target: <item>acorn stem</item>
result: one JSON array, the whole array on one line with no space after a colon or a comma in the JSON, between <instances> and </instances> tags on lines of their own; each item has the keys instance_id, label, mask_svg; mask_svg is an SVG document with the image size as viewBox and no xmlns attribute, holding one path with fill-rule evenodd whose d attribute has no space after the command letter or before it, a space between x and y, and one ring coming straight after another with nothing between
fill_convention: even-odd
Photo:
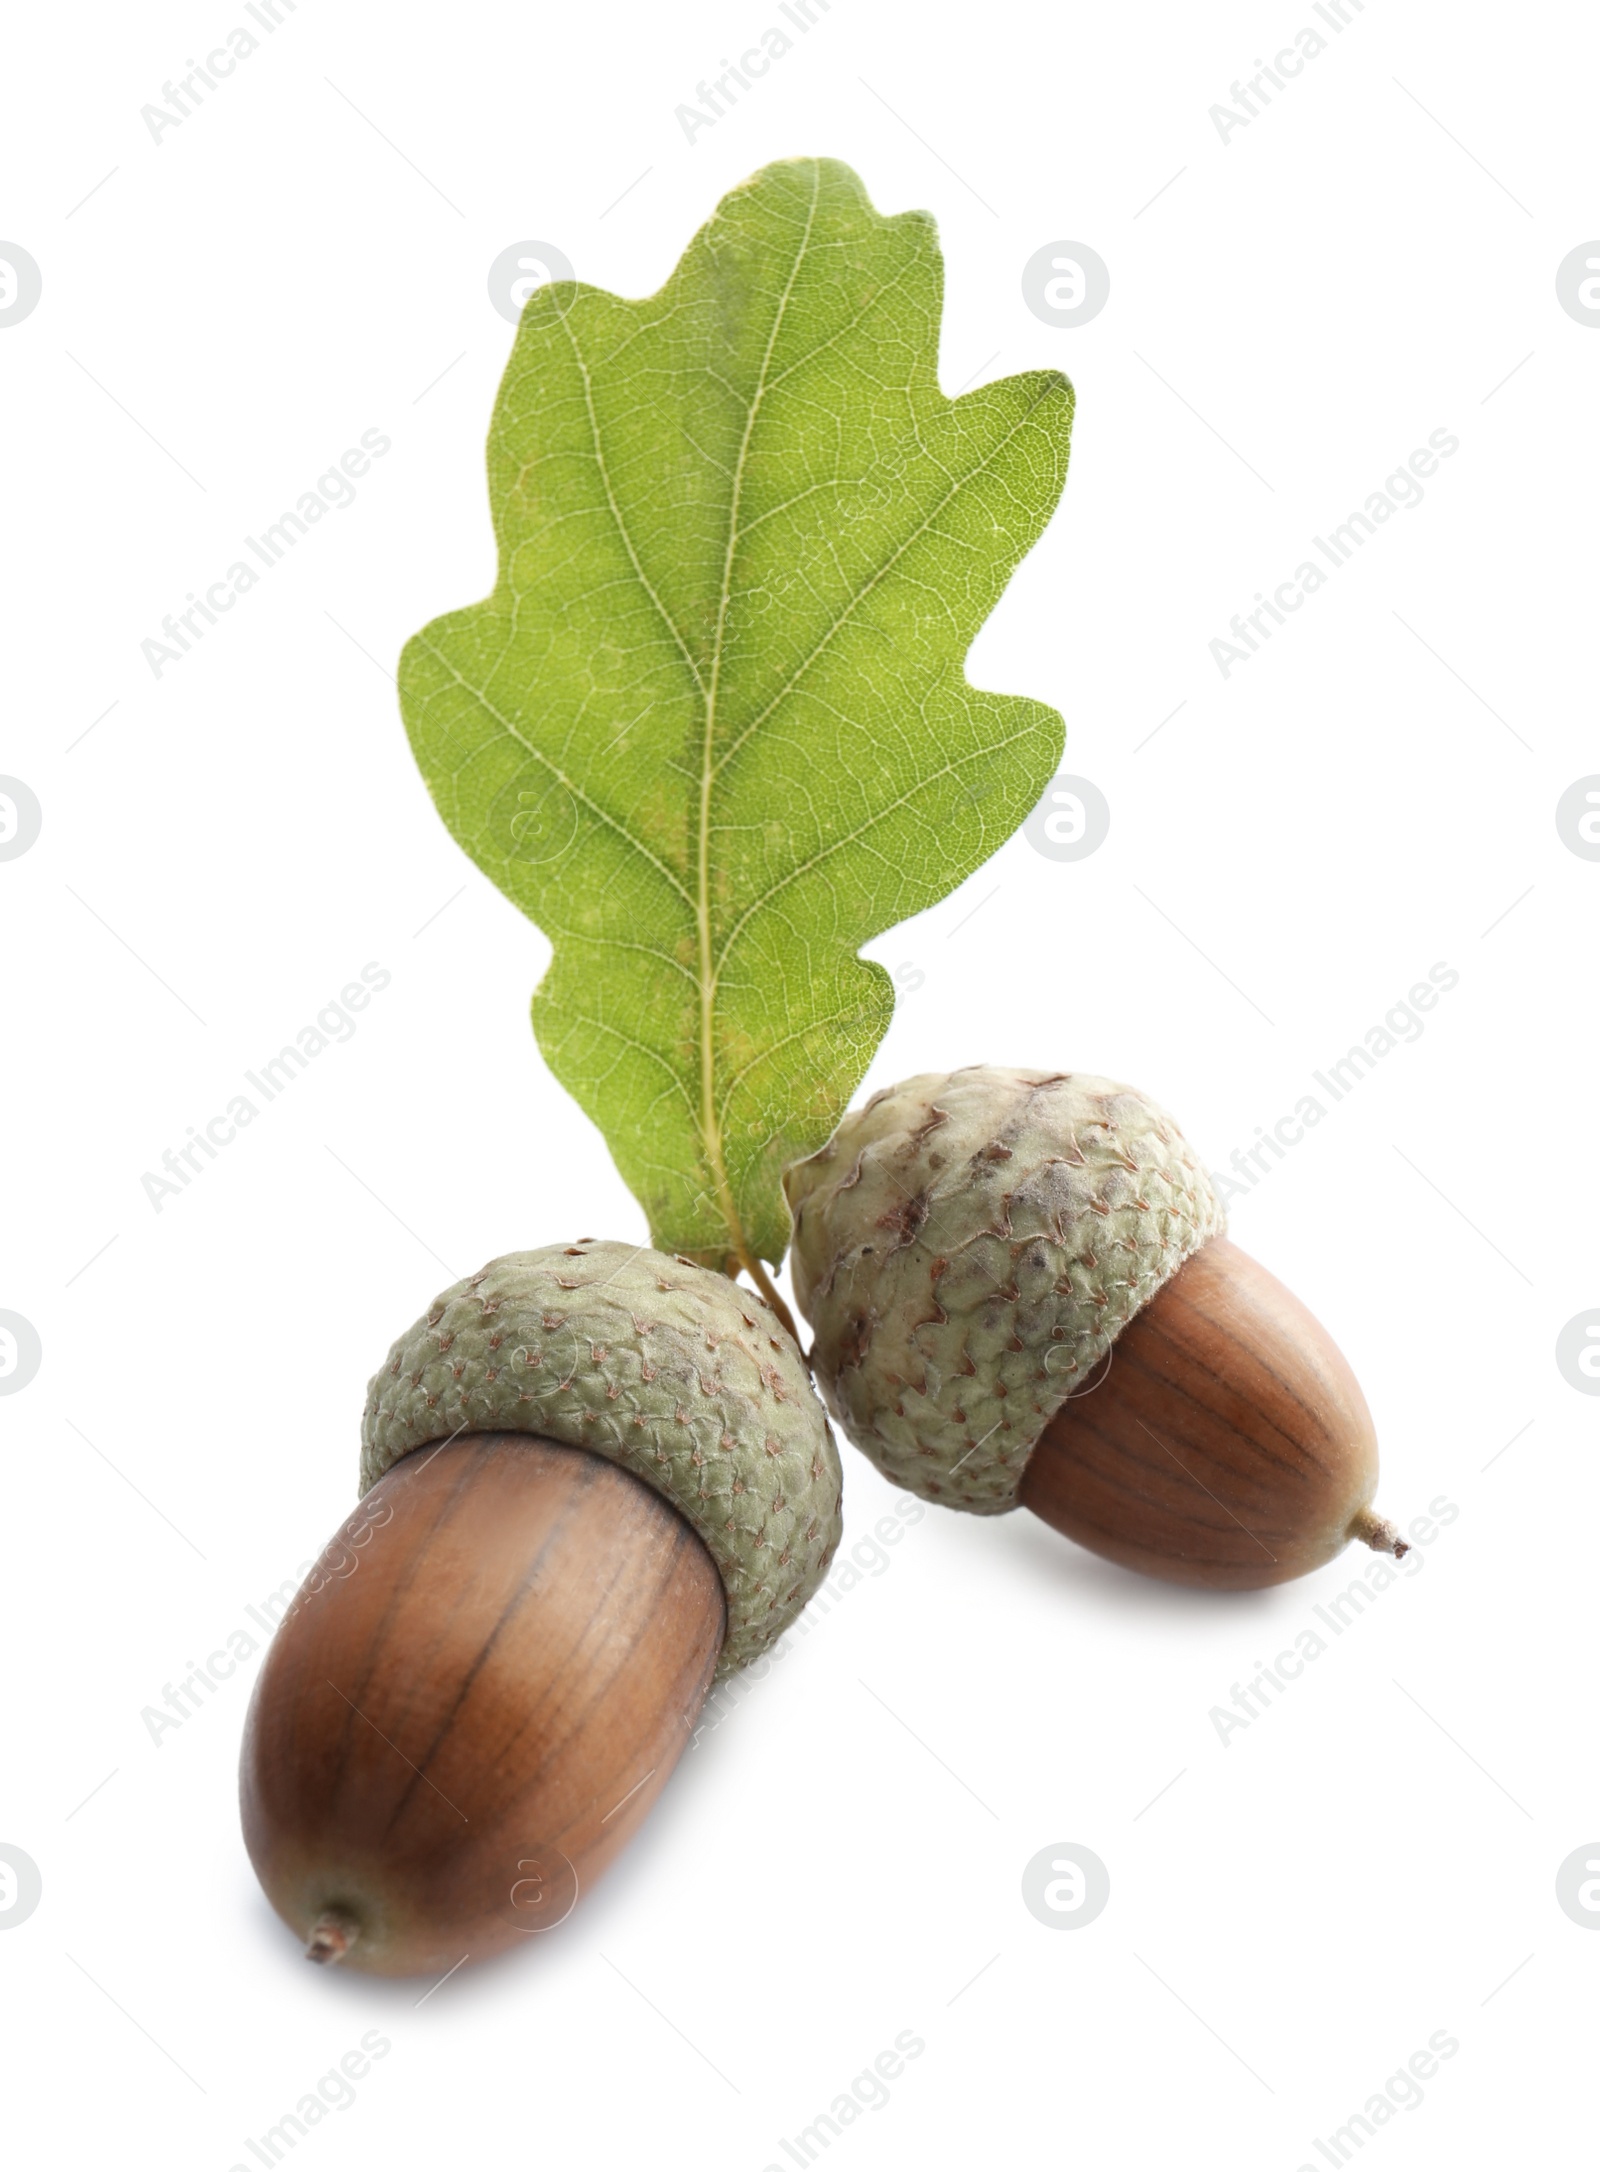
<instances>
[{"instance_id":1,"label":"acorn stem","mask_svg":"<svg viewBox=\"0 0 1600 2172\"><path fill-rule=\"evenodd\" d=\"M1353 1520L1349 1528L1349 1536L1363 1542L1376 1551L1388 1553L1398 1558L1405 1556L1410 1550L1408 1543L1401 1538L1397 1528L1392 1522L1379 1516L1369 1506L1362 1509Z\"/></svg>"},{"instance_id":2,"label":"acorn stem","mask_svg":"<svg viewBox=\"0 0 1600 2172\"><path fill-rule=\"evenodd\" d=\"M741 1265L764 1297L795 1344L809 1370L811 1361L804 1348L792 1314L761 1261L752 1254L741 1235L738 1241L737 1255Z\"/></svg>"},{"instance_id":3,"label":"acorn stem","mask_svg":"<svg viewBox=\"0 0 1600 2172\"><path fill-rule=\"evenodd\" d=\"M318 1964L335 1963L342 1959L359 1937L359 1926L348 1913L334 1908L323 1912L314 1925L306 1947L306 1958Z\"/></svg>"}]
</instances>

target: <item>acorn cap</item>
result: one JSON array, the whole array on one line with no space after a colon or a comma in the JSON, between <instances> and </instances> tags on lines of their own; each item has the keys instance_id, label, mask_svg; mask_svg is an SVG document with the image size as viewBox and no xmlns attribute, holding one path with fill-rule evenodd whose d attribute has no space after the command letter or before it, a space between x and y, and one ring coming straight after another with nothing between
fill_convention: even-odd
<instances>
[{"instance_id":1,"label":"acorn cap","mask_svg":"<svg viewBox=\"0 0 1600 2172\"><path fill-rule=\"evenodd\" d=\"M1209 1177L1170 1118L1137 1090L1094 1075L976 1066L948 1074L922 1074L884 1091L844 1118L826 1147L784 1173L794 1224L791 1272L798 1303L815 1330L812 1365L830 1409L853 1442L894 1482L926 1498L981 1514L1014 1508L1025 1464L1046 1422L1091 1373L1122 1329L1202 1244L1225 1229L1225 1216Z\"/></svg>"},{"instance_id":2,"label":"acorn cap","mask_svg":"<svg viewBox=\"0 0 1600 2172\"><path fill-rule=\"evenodd\" d=\"M446 1291L396 1343L370 1384L362 1431L361 1491L363 1495L401 1456L466 1431L518 1430L606 1457L654 1489L680 1511L705 1544L721 1574L727 1602L727 1626L717 1676L733 1674L777 1640L822 1581L840 1537L841 1477L837 1451L799 1352L763 1298L714 1271L645 1247L586 1240L503 1256Z\"/></svg>"}]
</instances>

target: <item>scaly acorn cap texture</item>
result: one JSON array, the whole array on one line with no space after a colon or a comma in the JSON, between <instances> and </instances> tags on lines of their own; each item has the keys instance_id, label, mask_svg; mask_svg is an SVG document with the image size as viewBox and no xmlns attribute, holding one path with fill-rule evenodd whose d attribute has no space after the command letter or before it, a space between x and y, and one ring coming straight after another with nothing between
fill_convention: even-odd
<instances>
[{"instance_id":1,"label":"scaly acorn cap texture","mask_svg":"<svg viewBox=\"0 0 1600 2172\"><path fill-rule=\"evenodd\" d=\"M821 1583L840 1539L842 1485L837 1450L798 1350L763 1298L718 1273L648 1248L587 1240L502 1256L446 1291L394 1345L369 1387L362 1431L361 1493L415 1448L468 1431L518 1430L606 1457L654 1489L680 1511L705 1544L721 1574L727 1602L727 1629L717 1669L719 1678L736 1672L777 1640Z\"/></svg>"},{"instance_id":2,"label":"scaly acorn cap texture","mask_svg":"<svg viewBox=\"0 0 1600 2172\"><path fill-rule=\"evenodd\" d=\"M1136 1089L1088 1074L975 1066L948 1074L922 1074L880 1093L844 1118L826 1147L784 1173L793 1222L791 1273L799 1305L816 1332L811 1363L830 1409L851 1440L896 1484L941 1504L986 1515L1014 1508L1025 1464L1047 1421L1101 1359L1122 1329L1202 1244L1225 1229L1225 1215L1208 1175L1170 1118Z\"/></svg>"}]
</instances>

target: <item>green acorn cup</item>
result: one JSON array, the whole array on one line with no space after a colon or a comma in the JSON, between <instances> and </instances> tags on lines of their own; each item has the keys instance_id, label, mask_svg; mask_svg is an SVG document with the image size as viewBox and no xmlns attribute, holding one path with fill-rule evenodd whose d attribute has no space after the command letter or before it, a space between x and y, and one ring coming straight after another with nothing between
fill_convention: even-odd
<instances>
[{"instance_id":1,"label":"green acorn cup","mask_svg":"<svg viewBox=\"0 0 1600 2172\"><path fill-rule=\"evenodd\" d=\"M1354 1375L1324 1331L1292 1294L1225 1237L1225 1216L1206 1172L1170 1117L1137 1090L1090 1074L980 1067L909 1079L848 1114L826 1146L785 1173L794 1226L792 1274L799 1305L816 1332L811 1362L823 1397L846 1435L894 1482L942 1505L992 1515L1024 1504L1083 1545L1139 1571L1185 1583L1238 1590L1285 1581L1330 1560L1352 1537L1394 1554L1407 1547L1371 1507L1378 1471L1373 1423Z\"/></svg>"},{"instance_id":2,"label":"green acorn cup","mask_svg":"<svg viewBox=\"0 0 1600 2172\"><path fill-rule=\"evenodd\" d=\"M240 1784L246 1842L263 1889L314 1958L390 1975L444 1971L550 1929L638 1827L687 1743L713 1677L742 1668L780 1636L824 1578L841 1532L838 1455L796 1345L763 1299L715 1272L647 1248L588 1241L504 1256L444 1293L395 1343L371 1384L363 1427L362 1504L325 1549L274 1639L252 1698Z\"/></svg>"}]
</instances>

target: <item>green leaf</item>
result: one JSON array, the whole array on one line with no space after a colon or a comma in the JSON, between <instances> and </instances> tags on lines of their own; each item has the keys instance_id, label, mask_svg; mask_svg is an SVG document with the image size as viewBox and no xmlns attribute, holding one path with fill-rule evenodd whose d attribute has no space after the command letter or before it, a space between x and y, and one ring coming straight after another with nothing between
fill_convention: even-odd
<instances>
[{"instance_id":1,"label":"green leaf","mask_svg":"<svg viewBox=\"0 0 1600 2172\"><path fill-rule=\"evenodd\" d=\"M971 640L1055 506L1065 477L1073 394L1060 373L1030 372L949 400L936 382L943 266L929 215L878 216L848 167L802 159L768 167L725 198L659 294L633 301L572 281L539 289L525 307L493 417L487 463L500 569L490 598L432 621L403 651L401 701L414 752L441 814L468 854L551 939L554 958L532 1001L535 1033L552 1070L601 1129L660 1246L714 1265L781 1259L789 1234L780 1170L825 1141L865 1071L893 1011L889 975L856 956L861 943L940 900L989 856L1036 804L1061 754L1061 718L1039 702L972 689L962 667Z\"/></svg>"}]
</instances>

